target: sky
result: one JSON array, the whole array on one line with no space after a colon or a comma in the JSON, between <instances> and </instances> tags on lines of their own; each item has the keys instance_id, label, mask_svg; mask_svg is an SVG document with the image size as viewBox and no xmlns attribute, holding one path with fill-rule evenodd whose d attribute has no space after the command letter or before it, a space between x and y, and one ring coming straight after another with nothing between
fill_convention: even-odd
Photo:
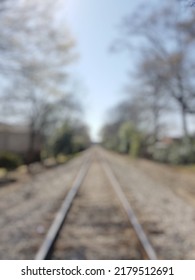
<instances>
[{"instance_id":1,"label":"sky","mask_svg":"<svg viewBox=\"0 0 195 280\"><path fill-rule=\"evenodd\" d=\"M138 0L134 1L126 0L121 1L117 0L61 0L61 17L63 17L71 34L76 41L76 51L80 55L79 60L74 63L71 67L71 71L81 84L81 89L78 85L78 94L84 106L84 118L90 129L92 140L99 140L99 133L102 126L105 122L109 109L111 108L121 100L125 98L124 88L129 82L128 71L134 67L135 63L135 54L133 51L131 55L127 55L127 52L122 52L112 53L109 48L120 35L121 31L119 27L124 17L140 7L144 10L144 6L149 4L144 0ZM174 126L177 131L180 126L180 119L174 119ZM150 0L150 6L154 3L159 5L159 0ZM134 82L132 77L131 82Z\"/></svg>"},{"instance_id":2,"label":"sky","mask_svg":"<svg viewBox=\"0 0 195 280\"><path fill-rule=\"evenodd\" d=\"M91 134L93 140L98 140L99 131L105 120L106 111L120 100L124 96L123 88L127 81L127 74L129 61L125 53L116 53L114 54L109 51L110 47L119 34L119 26L123 17L134 10L136 6L138 6L141 0L133 1L125 0L121 1L117 0L66 0L63 14L66 19L68 27L71 33L75 39L77 44L77 50L80 56L79 60L74 65L73 70L78 79L83 82L82 98L85 105L85 118L90 128Z\"/></svg>"}]
</instances>

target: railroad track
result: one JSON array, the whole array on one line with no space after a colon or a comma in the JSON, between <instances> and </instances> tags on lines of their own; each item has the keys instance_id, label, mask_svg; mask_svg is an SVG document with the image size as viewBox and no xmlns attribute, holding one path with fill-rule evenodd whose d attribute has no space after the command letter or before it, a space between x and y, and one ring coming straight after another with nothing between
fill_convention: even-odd
<instances>
[{"instance_id":1,"label":"railroad track","mask_svg":"<svg viewBox=\"0 0 195 280\"><path fill-rule=\"evenodd\" d=\"M42 244L35 257L36 260L53 259L157 259L156 253L138 220L111 168L108 162L100 151L93 154L93 157L89 156L85 160L71 188L53 222Z\"/></svg>"}]
</instances>

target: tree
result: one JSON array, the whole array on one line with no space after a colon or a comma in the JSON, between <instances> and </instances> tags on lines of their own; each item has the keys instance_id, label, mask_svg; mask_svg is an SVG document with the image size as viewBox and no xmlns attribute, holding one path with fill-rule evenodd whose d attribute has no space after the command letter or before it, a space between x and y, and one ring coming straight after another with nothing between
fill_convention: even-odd
<instances>
[{"instance_id":1,"label":"tree","mask_svg":"<svg viewBox=\"0 0 195 280\"><path fill-rule=\"evenodd\" d=\"M142 110L142 106L141 99L140 101L136 95L136 98L132 98L132 100L124 100L117 104L109 110L108 115L108 119L106 123L102 128L101 134L102 140L102 144L107 148L115 150L123 153L127 153L133 156L137 156L144 152L142 148L143 147L142 143L144 142L144 137L146 137L146 128L145 124L146 118L144 110Z\"/></svg>"},{"instance_id":2,"label":"tree","mask_svg":"<svg viewBox=\"0 0 195 280\"><path fill-rule=\"evenodd\" d=\"M82 123L77 120L72 121L68 120L70 121L66 121L56 132L56 135L53 140L51 145L51 149L52 149L55 156L62 154L68 155L76 153L81 151L85 149L89 146L90 142L90 140L87 127Z\"/></svg>"},{"instance_id":3,"label":"tree","mask_svg":"<svg viewBox=\"0 0 195 280\"><path fill-rule=\"evenodd\" d=\"M102 127L101 132L100 131L102 145L109 149L112 149L117 151L119 147L118 130L120 126L120 123L114 122L115 123L109 122L111 123L107 123Z\"/></svg>"},{"instance_id":4,"label":"tree","mask_svg":"<svg viewBox=\"0 0 195 280\"><path fill-rule=\"evenodd\" d=\"M39 136L43 139L46 131L50 130L48 126L58 121L56 120L63 119L66 115L66 111L76 110L78 107L67 86L68 82L68 66L73 60L75 56L73 51L74 47L74 42L63 22L57 24L55 10L55 5L50 1L41 4L37 1L23 2L15 6L4 14L0 21L2 28L0 32L0 55L8 60L0 59L0 69L6 85L6 91L1 93L1 100L8 101L7 106L10 118L13 110L20 120L27 123L30 137L28 153L28 162L32 161L36 137ZM50 5L48 10L48 4Z\"/></svg>"},{"instance_id":5,"label":"tree","mask_svg":"<svg viewBox=\"0 0 195 280\"><path fill-rule=\"evenodd\" d=\"M140 96L140 101L142 97L142 110L145 111L145 115L147 114L150 125L147 126L151 128L150 132L152 136L150 142L155 144L159 139L161 135L162 123L162 117L165 112L166 111L170 110L170 105L171 104L167 105L167 93L164 86L165 82L165 78L162 73L162 68L163 60L157 56L153 54L152 56L149 55L142 59L138 67L136 75L139 81L139 86L141 87Z\"/></svg>"},{"instance_id":6,"label":"tree","mask_svg":"<svg viewBox=\"0 0 195 280\"><path fill-rule=\"evenodd\" d=\"M195 103L194 84L194 55L193 53L195 45L194 34L195 18L195 14L191 8L184 14L179 14L178 4L164 2L166 3L154 7L154 9L149 8L145 10L141 9L135 14L126 17L123 22L122 28L124 32L118 42L123 42L123 46L131 53L133 44L137 47L140 53L141 69L140 75L145 79L153 92L154 101L158 99L161 94L167 92L167 103L174 101L177 105L180 111L183 129L184 138L188 138L189 134L187 124L187 115L195 113L194 108ZM153 111L156 116L153 120L158 120L159 111L158 106L154 104ZM135 68L140 70L139 65ZM157 128L157 124L153 125ZM156 130L156 134L158 134L157 129Z\"/></svg>"}]
</instances>

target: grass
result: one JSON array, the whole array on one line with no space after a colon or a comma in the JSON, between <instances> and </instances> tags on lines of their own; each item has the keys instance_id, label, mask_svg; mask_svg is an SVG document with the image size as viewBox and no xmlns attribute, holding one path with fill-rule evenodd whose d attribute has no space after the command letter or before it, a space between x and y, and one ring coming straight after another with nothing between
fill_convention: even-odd
<instances>
[{"instance_id":1,"label":"grass","mask_svg":"<svg viewBox=\"0 0 195 280\"><path fill-rule=\"evenodd\" d=\"M7 170L4 168L0 168L0 178L4 178L7 174Z\"/></svg>"},{"instance_id":2,"label":"grass","mask_svg":"<svg viewBox=\"0 0 195 280\"><path fill-rule=\"evenodd\" d=\"M28 168L27 167L26 165L21 165L21 166L17 168L17 170L20 174L24 174L27 173Z\"/></svg>"},{"instance_id":3,"label":"grass","mask_svg":"<svg viewBox=\"0 0 195 280\"><path fill-rule=\"evenodd\" d=\"M58 155L57 158L51 157L44 160L44 162L45 166L50 167L54 167L58 165L59 164L63 164L67 163L67 162L75 157L76 157L81 153L75 153L77 154L69 155ZM17 175L21 176L28 173L28 169L27 165L22 165L17 168L11 171L11 172L9 171L5 168L0 168L0 179L4 180L4 179L9 177L10 174L14 172L14 176Z\"/></svg>"},{"instance_id":4,"label":"grass","mask_svg":"<svg viewBox=\"0 0 195 280\"><path fill-rule=\"evenodd\" d=\"M61 164L65 163L68 159L68 156L67 156L60 154L62 155L58 155L56 159L57 161L57 163Z\"/></svg>"}]
</instances>

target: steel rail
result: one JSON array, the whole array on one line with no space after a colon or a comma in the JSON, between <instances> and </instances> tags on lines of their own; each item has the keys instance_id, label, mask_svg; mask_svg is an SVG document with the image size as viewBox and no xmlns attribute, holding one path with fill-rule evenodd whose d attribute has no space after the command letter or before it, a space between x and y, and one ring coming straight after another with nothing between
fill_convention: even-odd
<instances>
[{"instance_id":1,"label":"steel rail","mask_svg":"<svg viewBox=\"0 0 195 280\"><path fill-rule=\"evenodd\" d=\"M85 177L89 169L90 161L88 158L84 163L79 171L77 176L74 181L72 186L66 197L51 226L42 244L35 257L35 260L44 260L48 258L59 233L62 226L70 208L73 201Z\"/></svg>"},{"instance_id":2,"label":"steel rail","mask_svg":"<svg viewBox=\"0 0 195 280\"><path fill-rule=\"evenodd\" d=\"M130 222L133 227L142 246L146 254L148 259L153 260L158 260L157 255L155 251L147 237L133 210L122 189L107 161L101 156L102 165L105 172L110 181L124 208L128 216Z\"/></svg>"}]
</instances>

